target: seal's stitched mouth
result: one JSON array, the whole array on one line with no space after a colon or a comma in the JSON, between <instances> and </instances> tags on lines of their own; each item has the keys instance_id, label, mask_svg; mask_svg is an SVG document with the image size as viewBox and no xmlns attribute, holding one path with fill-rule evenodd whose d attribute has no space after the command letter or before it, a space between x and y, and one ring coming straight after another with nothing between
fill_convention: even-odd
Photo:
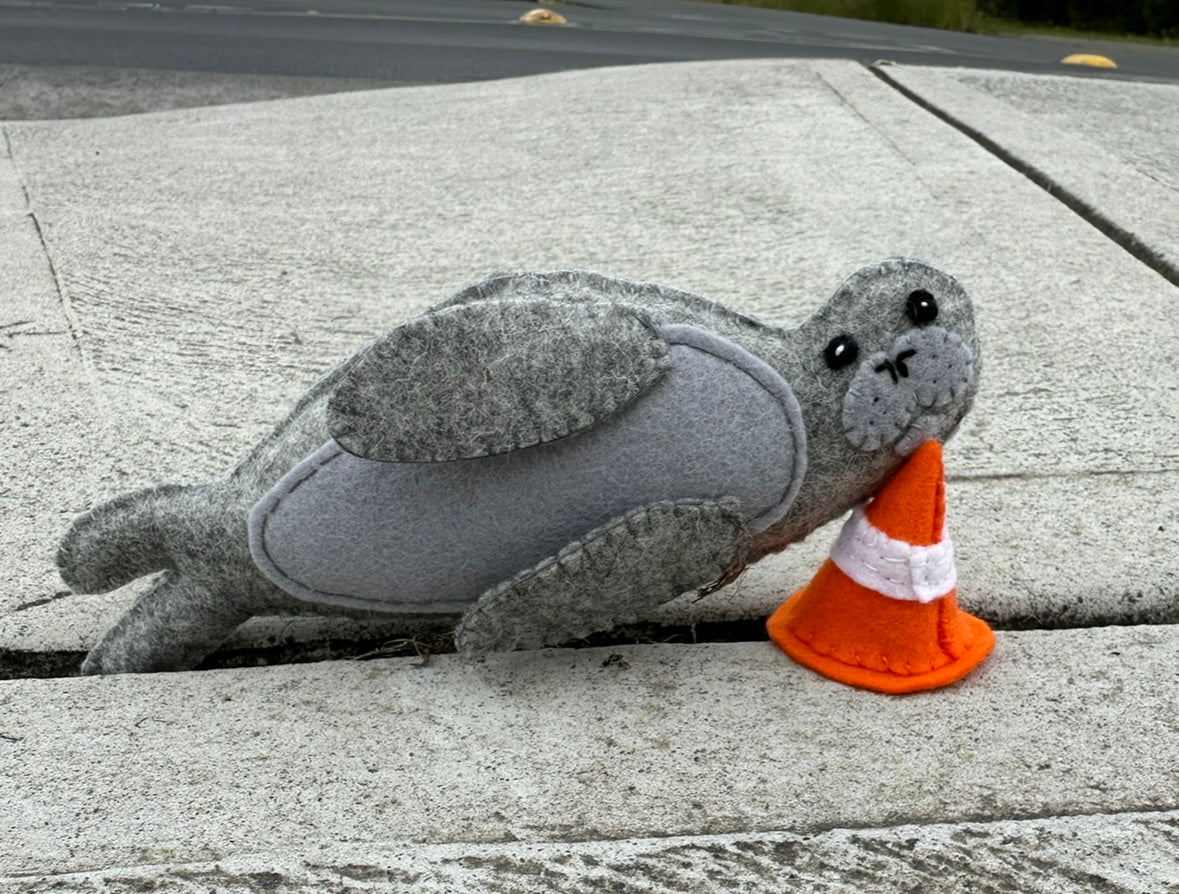
<instances>
[{"instance_id":1,"label":"seal's stitched mouth","mask_svg":"<svg viewBox=\"0 0 1179 894\"><path fill-rule=\"evenodd\" d=\"M944 417L928 414L924 414L913 418L893 443L894 452L901 456L910 454L927 441L938 439Z\"/></svg>"},{"instance_id":2,"label":"seal's stitched mouth","mask_svg":"<svg viewBox=\"0 0 1179 894\"><path fill-rule=\"evenodd\" d=\"M859 450L891 449L902 455L910 453L925 440L940 438L951 431L962 408L956 405L969 382L972 359L959 335L937 327L907 331L897 337L888 348L872 355L863 362L850 383L844 399L842 418L845 438Z\"/></svg>"}]
</instances>

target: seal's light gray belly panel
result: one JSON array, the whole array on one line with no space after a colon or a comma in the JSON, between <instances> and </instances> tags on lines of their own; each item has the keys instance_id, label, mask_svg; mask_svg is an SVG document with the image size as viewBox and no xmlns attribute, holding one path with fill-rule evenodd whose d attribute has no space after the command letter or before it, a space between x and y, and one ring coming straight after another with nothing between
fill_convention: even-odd
<instances>
[{"instance_id":1,"label":"seal's light gray belly panel","mask_svg":"<svg viewBox=\"0 0 1179 894\"><path fill-rule=\"evenodd\" d=\"M660 330L671 346L672 365L666 376L630 406L593 429L537 446L483 458L432 463L390 463L359 458L330 441L294 468L251 510L250 547L255 563L268 578L294 596L316 602L387 611L461 611L486 590L547 557L593 529L637 507L664 500L737 497L750 530L758 533L785 515L805 476L806 444L800 408L789 385L765 363L732 342L690 325L669 325Z\"/></svg>"}]
</instances>

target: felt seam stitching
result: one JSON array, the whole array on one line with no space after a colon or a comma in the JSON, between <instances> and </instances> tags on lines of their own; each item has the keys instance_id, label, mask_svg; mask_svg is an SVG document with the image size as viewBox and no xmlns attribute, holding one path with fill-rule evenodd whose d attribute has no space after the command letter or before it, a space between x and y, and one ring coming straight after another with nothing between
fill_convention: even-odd
<instances>
[{"instance_id":1,"label":"felt seam stitching","mask_svg":"<svg viewBox=\"0 0 1179 894\"><path fill-rule=\"evenodd\" d=\"M871 524L862 507L856 507L847 523L841 531L830 553L832 561L849 577L861 585L894 599L929 603L948 594L956 585L953 545L944 522L940 541L930 546L917 546L902 540L895 540Z\"/></svg>"},{"instance_id":2,"label":"felt seam stitching","mask_svg":"<svg viewBox=\"0 0 1179 894\"><path fill-rule=\"evenodd\" d=\"M605 539L622 527L640 521L649 527L651 516L657 512L669 512L673 514L676 507L697 508L712 506L719 506L725 515L731 517L740 524L739 514L730 511L719 501L700 498L689 498L684 500L662 501L634 509L605 523L596 530L588 532L584 539L576 540L561 548L557 553L543 559L531 568L522 570L519 574L531 577L540 574L561 563L572 555ZM518 578L514 577L502 584L519 583Z\"/></svg>"},{"instance_id":3,"label":"felt seam stitching","mask_svg":"<svg viewBox=\"0 0 1179 894\"><path fill-rule=\"evenodd\" d=\"M554 423L546 432L544 424L537 426L535 436L524 439L518 439L513 443L501 442L497 443L490 438L482 438L482 452L473 456L462 457L462 459L476 459L557 441L575 433L591 428L626 404L619 405L613 398L607 396L602 404L595 409L589 409L588 421L575 425L567 417ZM646 359L655 365L668 354L667 344L662 341L654 327L640 314L632 309L616 305L623 314L633 319L650 332L652 337L646 346ZM429 461L436 462L448 461L453 458L435 453ZM433 314L427 318L436 329L437 323Z\"/></svg>"},{"instance_id":4,"label":"felt seam stitching","mask_svg":"<svg viewBox=\"0 0 1179 894\"><path fill-rule=\"evenodd\" d=\"M576 304L570 302L486 299L473 304L445 304L399 327L377 342L352 374L343 379L330 399L331 434L354 455L389 462L440 462L484 458L555 441L592 427L638 399L665 375L669 348L648 315L622 301ZM379 449L371 425L356 421L358 414L371 415L374 410L369 392L382 364L403 364L402 352L412 347L428 354L437 339L446 344L454 326L470 325L491 339L475 343L475 347L503 347L496 340L505 333L512 337L552 330L563 333L601 375L614 370L615 379L601 378L597 385L612 384L582 393L582 399L563 408L553 406L552 393L529 394L518 387L538 371L526 363L510 366L520 404L512 408L506 432L448 433L449 443L440 443L440 433L418 422L386 448ZM454 357L434 370L445 376L454 376ZM488 370L506 356L474 358ZM547 358L568 376L567 357ZM529 407L530 398L537 398L545 413ZM623 356L609 357L619 346L626 348ZM479 426L489 425L489 418L476 416ZM375 408L387 414L397 403ZM541 375L538 382L552 378Z\"/></svg>"},{"instance_id":5,"label":"felt seam stitching","mask_svg":"<svg viewBox=\"0 0 1179 894\"><path fill-rule=\"evenodd\" d=\"M436 305L435 311L464 303L467 292L476 291L479 297L475 300L487 302L497 300L492 288L501 289L526 276L536 280L535 285L541 285L543 281L564 285L585 285L606 293L616 287L629 294L619 303L627 304L633 299L643 300L645 291L654 291L658 297L677 302L694 311L712 315L743 328L755 327L775 336L784 337L795 331L749 316L714 300L678 289L647 281L611 277L595 271L574 268L535 273L523 271L501 273L469 286L453 298ZM549 300L577 303L584 299L553 297Z\"/></svg>"},{"instance_id":6,"label":"felt seam stitching","mask_svg":"<svg viewBox=\"0 0 1179 894\"><path fill-rule=\"evenodd\" d=\"M837 656L838 644L825 644L817 642L813 634L807 635L796 627L792 627L791 632L795 638L806 645L816 654L825 658L835 656L843 663L850 664L875 673L888 674L896 676L916 676L934 669L933 666L924 670L912 670L910 662L906 660L904 664L906 670L897 670L888 666L887 656L879 654L879 662L885 666L886 670L881 671L866 663L862 654L858 651L853 651L850 660L844 656Z\"/></svg>"},{"instance_id":7,"label":"felt seam stitching","mask_svg":"<svg viewBox=\"0 0 1179 894\"><path fill-rule=\"evenodd\" d=\"M800 406L791 386L770 366L742 347L728 339L690 324L669 324L660 328L660 332L667 344L680 344L708 354L733 366L754 382L781 407L792 444L793 467L788 478L789 484L777 503L749 520L749 525L755 534L772 526L788 512L802 486L807 466L807 451L806 434Z\"/></svg>"},{"instance_id":8,"label":"felt seam stitching","mask_svg":"<svg viewBox=\"0 0 1179 894\"><path fill-rule=\"evenodd\" d=\"M783 418L786 435L796 447L790 454L794 464L788 486L781 496L748 523L740 522L742 530L767 527L787 512L805 473L805 433L796 399L788 385L771 369L740 346L710 331L686 324L671 324L657 329L647 324L642 315L623 308L624 313L648 330L652 337L647 343L649 354L657 359L666 356L673 344L707 355L734 369L772 400ZM378 595L318 587L288 572L270 550L267 538L271 519L280 513L286 500L312 481L319 472L348 452L336 442L330 440L308 459L308 467L261 503L251 524L258 529L251 537L251 551L260 570L282 589L293 595L312 601L324 601L387 612L391 593L386 590ZM663 505L699 506L717 503L717 496L685 496L658 501L649 505L655 507ZM556 562L610 534L607 529L591 540L578 539L566 545L555 557ZM462 610L463 603L430 604L435 609ZM547 566L539 565L531 569L539 574ZM418 603L413 610L425 611L427 607ZM649 526L650 513L642 517ZM736 518L749 514L737 511ZM644 507L636 506L630 512Z\"/></svg>"},{"instance_id":9,"label":"felt seam stitching","mask_svg":"<svg viewBox=\"0 0 1179 894\"><path fill-rule=\"evenodd\" d=\"M473 646L478 651L487 646L472 645L471 636L472 626L491 625L497 635L502 633L504 626L499 599L560 581L562 577L576 577L581 571L576 560L583 560L592 564L608 558L612 572L617 557L609 554L617 546L611 542L620 537L631 540L651 534L659 522L659 518L674 519L690 516L703 525L711 513L716 519L731 525L735 533L737 550L747 533L736 502L730 498L719 501L695 498L657 502L636 508L607 522L590 532L582 539L566 545L559 551L486 591L466 612L455 634L462 652ZM509 643L501 641L492 649L518 648L524 640L518 635ZM475 636L476 640L487 641L487 631L480 630ZM710 561L723 566L725 559L713 555ZM608 552L596 556L595 549L599 544ZM567 631L570 637L586 635Z\"/></svg>"},{"instance_id":10,"label":"felt seam stitching","mask_svg":"<svg viewBox=\"0 0 1179 894\"><path fill-rule=\"evenodd\" d=\"M331 454L311 465L303 475L266 501L264 511L252 513L259 521L252 523L250 548L259 567L270 576L271 570L281 578L283 590L293 586L300 593L317 598L376 606L384 605L384 600L347 593L337 593L311 587L289 576L272 556L266 544L267 525L285 499L311 480L321 470L346 453L333 442L328 442L320 451L331 448ZM577 552L602 540L617 532L619 528L640 520L648 526L653 512L674 512L677 507L696 508L718 506L725 516L743 526L739 513L717 501L703 498L690 498L685 500L662 501L633 510L608 522L595 531L588 532L586 538L571 542L553 555L545 558L531 568L522 570L521 575L527 574L527 579L548 571ZM521 582L517 577L513 577L492 589ZM418 611L435 610L427 607L417 607ZM454 610L461 610L462 606L454 606Z\"/></svg>"},{"instance_id":11,"label":"felt seam stitching","mask_svg":"<svg viewBox=\"0 0 1179 894\"><path fill-rule=\"evenodd\" d=\"M290 593L292 588L305 597L373 606L383 605L382 601L352 594L336 593L310 587L287 574L270 552L266 540L267 529L271 518L275 515L285 499L311 480L323 469L346 453L333 441L328 441L317 453L323 452L330 449L330 453L319 461L312 463L302 476L292 481L280 492L272 492L270 497L258 505L251 514L250 549L259 568L274 580L276 576L282 579L274 581Z\"/></svg>"}]
</instances>

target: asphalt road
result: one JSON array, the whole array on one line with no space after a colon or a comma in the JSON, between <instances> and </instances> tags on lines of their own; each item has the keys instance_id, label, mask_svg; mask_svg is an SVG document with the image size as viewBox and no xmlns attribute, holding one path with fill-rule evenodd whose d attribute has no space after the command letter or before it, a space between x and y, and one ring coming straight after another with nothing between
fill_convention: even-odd
<instances>
[{"instance_id":1,"label":"asphalt road","mask_svg":"<svg viewBox=\"0 0 1179 894\"><path fill-rule=\"evenodd\" d=\"M595 0L594 4L562 3L554 7L570 20L567 26L526 26L516 20L536 4L514 0L209 0L210 5L139 2L0 0L0 65L92 67L356 79L397 83L438 83L525 75L566 69L666 61L764 57L829 57L1039 71L1154 80L1179 80L1179 49L1128 44L1096 46L1092 42L990 37L742 7L671 0ZM1119 63L1116 73L1060 65L1063 56L1081 50L1104 52Z\"/></svg>"}]
</instances>

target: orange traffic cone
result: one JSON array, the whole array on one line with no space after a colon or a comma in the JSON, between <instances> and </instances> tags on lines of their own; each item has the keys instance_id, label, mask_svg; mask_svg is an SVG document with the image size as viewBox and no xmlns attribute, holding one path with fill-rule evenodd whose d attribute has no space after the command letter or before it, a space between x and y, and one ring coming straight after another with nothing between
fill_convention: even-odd
<instances>
[{"instance_id":1,"label":"orange traffic cone","mask_svg":"<svg viewBox=\"0 0 1179 894\"><path fill-rule=\"evenodd\" d=\"M865 508L856 508L826 559L808 586L792 595L771 617L766 625L773 641L796 661L839 682L882 692L898 694L941 687L964 677L990 653L995 642L988 624L958 608L952 544L945 527L944 478L940 445L931 440L917 450Z\"/></svg>"}]
</instances>

